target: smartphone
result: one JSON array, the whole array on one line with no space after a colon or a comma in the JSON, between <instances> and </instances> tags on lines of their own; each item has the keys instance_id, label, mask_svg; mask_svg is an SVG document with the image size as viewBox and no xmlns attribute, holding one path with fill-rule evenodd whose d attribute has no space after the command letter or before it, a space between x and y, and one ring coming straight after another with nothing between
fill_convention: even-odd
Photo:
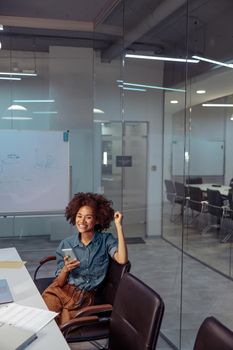
<instances>
[{"instance_id":1,"label":"smartphone","mask_svg":"<svg viewBox=\"0 0 233 350\"><path fill-rule=\"evenodd\" d=\"M68 256L68 261L73 259L77 259L72 249L73 248L63 248L62 250L64 258L66 256Z\"/></svg>"}]
</instances>

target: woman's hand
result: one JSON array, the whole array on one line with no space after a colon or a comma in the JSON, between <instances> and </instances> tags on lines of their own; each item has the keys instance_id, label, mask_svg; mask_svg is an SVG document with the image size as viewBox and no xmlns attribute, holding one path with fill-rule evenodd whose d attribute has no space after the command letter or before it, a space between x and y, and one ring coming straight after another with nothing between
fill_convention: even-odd
<instances>
[{"instance_id":1,"label":"woman's hand","mask_svg":"<svg viewBox=\"0 0 233 350\"><path fill-rule=\"evenodd\" d=\"M116 211L114 215L114 217L115 225L119 225L120 224L121 225L122 224L123 216L121 212L117 211Z\"/></svg>"},{"instance_id":2,"label":"woman's hand","mask_svg":"<svg viewBox=\"0 0 233 350\"><path fill-rule=\"evenodd\" d=\"M128 260L127 247L125 241L122 225L123 216L121 212L117 211L116 211L114 215L115 224L117 232L118 241L118 245L117 250L114 255L114 258L118 263L123 264L127 262Z\"/></svg>"},{"instance_id":3,"label":"woman's hand","mask_svg":"<svg viewBox=\"0 0 233 350\"><path fill-rule=\"evenodd\" d=\"M65 272L69 272L76 268L80 265L80 261L79 261L75 258L76 259L69 260L69 258L70 257L66 256L64 258L64 265L63 270L64 268Z\"/></svg>"}]
</instances>

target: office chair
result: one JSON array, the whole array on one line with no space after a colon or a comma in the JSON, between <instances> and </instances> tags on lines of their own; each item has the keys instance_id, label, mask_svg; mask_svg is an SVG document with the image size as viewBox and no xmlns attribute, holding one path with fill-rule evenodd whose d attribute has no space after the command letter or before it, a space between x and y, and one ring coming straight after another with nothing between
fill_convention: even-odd
<instances>
[{"instance_id":1,"label":"office chair","mask_svg":"<svg viewBox=\"0 0 233 350\"><path fill-rule=\"evenodd\" d=\"M216 218L217 222L216 224L209 224L203 231L203 233L205 233L210 229L213 227L217 229L218 230L220 230L222 225L222 221L225 216L227 212L227 208L228 207L224 206L224 202L223 198L221 194L218 190L207 189L207 212L212 216Z\"/></svg>"},{"instance_id":2,"label":"office chair","mask_svg":"<svg viewBox=\"0 0 233 350\"><path fill-rule=\"evenodd\" d=\"M229 207L227 207L226 212L226 216L229 220L230 218L230 228L229 226L228 231L224 238L219 242L224 243L225 243L229 241L232 237L233 233L233 226L232 222L233 218L233 192L232 188L231 188L228 193L227 199L229 204Z\"/></svg>"},{"instance_id":3,"label":"office chair","mask_svg":"<svg viewBox=\"0 0 233 350\"><path fill-rule=\"evenodd\" d=\"M207 212L206 211L206 209L207 201L203 200L203 193L201 189L197 187L188 186L188 195L189 197L188 202L188 206L192 211L192 219L191 223L199 216L203 213ZM197 214L195 215L194 216L194 211Z\"/></svg>"},{"instance_id":4,"label":"office chair","mask_svg":"<svg viewBox=\"0 0 233 350\"><path fill-rule=\"evenodd\" d=\"M101 327L105 323L109 328L109 343L107 347L101 349L116 350L153 350L155 349L159 333L164 312L164 303L162 299L157 293L144 283L130 273L126 273L121 280L117 291L113 306L113 310L109 320L99 317L94 316L88 317L81 317L63 325L61 329L68 343L86 341L87 337L81 335L89 329Z\"/></svg>"},{"instance_id":5,"label":"office chair","mask_svg":"<svg viewBox=\"0 0 233 350\"><path fill-rule=\"evenodd\" d=\"M105 278L101 286L99 287L97 292L96 292L94 305L84 307L77 311L76 317L95 315L105 317L107 320L110 316L112 311L112 307L118 287L119 283L121 279L125 273L130 271L131 265L129 261L125 264L119 264L114 260L110 258L108 270ZM40 261L38 266L35 271L33 280L39 291L42 294L49 284L53 282L54 277L48 277L44 278L38 277L40 270L44 265L51 261L56 260L56 256L50 256L45 258ZM105 323L96 329L92 328L92 334L90 334L90 327L85 332L85 337L90 340L93 338L95 339L104 339L108 337L109 331L107 324Z\"/></svg>"},{"instance_id":6,"label":"office chair","mask_svg":"<svg viewBox=\"0 0 233 350\"><path fill-rule=\"evenodd\" d=\"M176 195L176 191L175 186L172 180L165 179L164 181L165 185L166 193L167 200L171 203L171 210L170 217L170 221L173 222L177 219L176 218L174 215L174 207L176 202L177 204Z\"/></svg>"},{"instance_id":7,"label":"office chair","mask_svg":"<svg viewBox=\"0 0 233 350\"><path fill-rule=\"evenodd\" d=\"M233 350L233 332L214 317L212 316L206 318L201 325L199 329L196 337L194 346L193 350Z\"/></svg>"},{"instance_id":8,"label":"office chair","mask_svg":"<svg viewBox=\"0 0 233 350\"><path fill-rule=\"evenodd\" d=\"M186 183L187 185L194 184L202 184L203 182L203 181L202 177L189 177L186 179Z\"/></svg>"},{"instance_id":9,"label":"office chair","mask_svg":"<svg viewBox=\"0 0 233 350\"><path fill-rule=\"evenodd\" d=\"M187 188L183 183L176 181L175 180L174 186L175 184L176 196L175 202L181 205L181 214L180 214L183 218L184 211L185 207L186 209L187 201L189 198L187 194Z\"/></svg>"}]
</instances>

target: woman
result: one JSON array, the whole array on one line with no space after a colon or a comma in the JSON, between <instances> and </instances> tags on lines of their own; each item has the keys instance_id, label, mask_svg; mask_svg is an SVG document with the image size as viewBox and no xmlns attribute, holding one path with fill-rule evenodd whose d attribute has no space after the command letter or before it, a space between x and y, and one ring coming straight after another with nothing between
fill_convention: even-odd
<instances>
[{"instance_id":1,"label":"woman","mask_svg":"<svg viewBox=\"0 0 233 350\"><path fill-rule=\"evenodd\" d=\"M122 215L119 211L115 212L111 206L112 202L106 199L103 195L92 193L77 193L69 203L66 209L66 218L71 224L76 225L77 233L61 241L56 251L57 263L56 280L43 292L43 297L49 309L59 313L57 320L59 325L64 323L73 318L79 308L93 304L95 292L98 287L105 278L110 257L122 265L128 261L127 250L122 225ZM108 228L114 218L117 234L117 239L110 233L102 232ZM71 248L75 258L71 259L61 250Z\"/></svg>"}]
</instances>

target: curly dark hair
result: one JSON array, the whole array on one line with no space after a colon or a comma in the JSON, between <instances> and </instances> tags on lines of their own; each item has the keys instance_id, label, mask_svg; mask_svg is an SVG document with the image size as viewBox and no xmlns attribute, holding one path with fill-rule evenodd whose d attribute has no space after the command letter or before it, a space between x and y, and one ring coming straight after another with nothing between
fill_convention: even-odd
<instances>
[{"instance_id":1,"label":"curly dark hair","mask_svg":"<svg viewBox=\"0 0 233 350\"><path fill-rule=\"evenodd\" d=\"M112 201L106 199L103 195L95 193L87 192L89 193L78 192L80 193L75 194L71 201L68 204L66 208L65 213L66 218L71 224L75 225L76 221L76 217L77 213L82 206L87 206L91 207L94 211L98 224L95 225L94 229L99 232L105 230L109 228L110 224L114 217L114 211L112 207Z\"/></svg>"}]
</instances>

